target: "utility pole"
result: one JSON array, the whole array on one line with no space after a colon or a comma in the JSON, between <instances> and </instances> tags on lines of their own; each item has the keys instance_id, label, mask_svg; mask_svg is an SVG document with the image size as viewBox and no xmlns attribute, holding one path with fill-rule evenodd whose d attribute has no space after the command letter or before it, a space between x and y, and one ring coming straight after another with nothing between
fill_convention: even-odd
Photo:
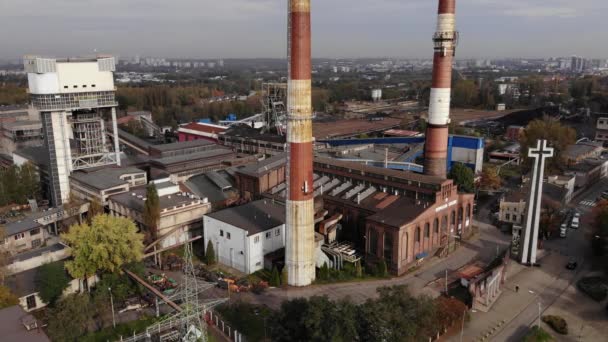
<instances>
[{"instance_id":1,"label":"utility pole","mask_svg":"<svg viewBox=\"0 0 608 342\"><path fill-rule=\"evenodd\" d=\"M464 309L463 314L462 320L462 324L460 338L460 342L464 341L463 340L464 330L465 320L467 309Z\"/></svg>"},{"instance_id":2,"label":"utility pole","mask_svg":"<svg viewBox=\"0 0 608 342\"><path fill-rule=\"evenodd\" d=\"M111 307L112 313L113 327L116 328L115 313L114 311L113 298L111 290L111 287L108 287L109 295L110 293Z\"/></svg>"},{"instance_id":3,"label":"utility pole","mask_svg":"<svg viewBox=\"0 0 608 342\"><path fill-rule=\"evenodd\" d=\"M447 297L448 294L448 271L446 268L445 273L445 293Z\"/></svg>"}]
</instances>

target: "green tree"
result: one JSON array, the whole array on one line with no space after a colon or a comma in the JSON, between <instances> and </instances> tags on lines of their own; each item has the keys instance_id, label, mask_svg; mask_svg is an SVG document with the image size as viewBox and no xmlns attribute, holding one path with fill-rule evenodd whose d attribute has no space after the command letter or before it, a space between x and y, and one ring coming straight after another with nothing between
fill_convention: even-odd
<instances>
[{"instance_id":1,"label":"green tree","mask_svg":"<svg viewBox=\"0 0 608 342\"><path fill-rule=\"evenodd\" d=\"M276 287L280 286L280 276L278 271L276 267L273 266L272 270L269 284L274 287Z\"/></svg>"},{"instance_id":2,"label":"green tree","mask_svg":"<svg viewBox=\"0 0 608 342\"><path fill-rule=\"evenodd\" d=\"M502 180L499 175L496 167L491 165L485 165L482 171L481 175L481 179L480 183L482 188L488 190L496 190L501 188L502 184Z\"/></svg>"},{"instance_id":3,"label":"green tree","mask_svg":"<svg viewBox=\"0 0 608 342\"><path fill-rule=\"evenodd\" d=\"M209 240L207 246L205 254L205 263L208 265L214 265L216 262L216 255L213 244L211 240Z\"/></svg>"},{"instance_id":4,"label":"green tree","mask_svg":"<svg viewBox=\"0 0 608 342\"><path fill-rule=\"evenodd\" d=\"M453 91L452 103L454 107L476 107L479 103L479 91L474 81L470 80L460 80L455 83Z\"/></svg>"},{"instance_id":5,"label":"green tree","mask_svg":"<svg viewBox=\"0 0 608 342\"><path fill-rule=\"evenodd\" d=\"M16 295L13 294L7 286L0 285L0 309L1 309L13 306L18 304L19 300Z\"/></svg>"},{"instance_id":6,"label":"green tree","mask_svg":"<svg viewBox=\"0 0 608 342\"><path fill-rule=\"evenodd\" d=\"M143 236L137 232L136 226L130 219L103 214L93 218L91 225L85 224L71 226L68 233L61 234L62 239L72 248L73 260L66 262L66 267L72 277L82 279L93 275L99 272L121 272L121 267L127 264L141 260L143 255Z\"/></svg>"},{"instance_id":7,"label":"green tree","mask_svg":"<svg viewBox=\"0 0 608 342\"><path fill-rule=\"evenodd\" d=\"M376 274L380 277L385 277L388 275L387 270L387 265L385 260L383 259L381 259L378 263L377 269L378 274Z\"/></svg>"},{"instance_id":8,"label":"green tree","mask_svg":"<svg viewBox=\"0 0 608 342\"><path fill-rule=\"evenodd\" d=\"M66 342L78 341L87 331L94 313L94 309L91 304L88 294L73 294L58 301L56 307L48 313L49 320L48 329L48 333L53 341Z\"/></svg>"},{"instance_id":9,"label":"green tree","mask_svg":"<svg viewBox=\"0 0 608 342\"><path fill-rule=\"evenodd\" d=\"M143 210L143 221L148 231L149 242L157 241L158 237L158 226L160 219L160 215L161 211L160 206L160 202L156 187L153 183L148 185L146 192L146 199L145 204Z\"/></svg>"},{"instance_id":10,"label":"green tree","mask_svg":"<svg viewBox=\"0 0 608 342\"><path fill-rule=\"evenodd\" d=\"M54 306L57 300L62 296L63 292L68 286L71 280L67 274L63 262L59 261L42 265L37 271L36 278L35 277L36 288L39 289L39 295L42 300L52 306Z\"/></svg>"},{"instance_id":11,"label":"green tree","mask_svg":"<svg viewBox=\"0 0 608 342\"><path fill-rule=\"evenodd\" d=\"M361 278L363 276L363 272L361 262L360 260L356 262L355 267L355 276L359 278Z\"/></svg>"},{"instance_id":12,"label":"green tree","mask_svg":"<svg viewBox=\"0 0 608 342\"><path fill-rule=\"evenodd\" d=\"M19 183L21 187L25 199L36 199L40 197L40 191L41 189L39 176L35 166L31 162L27 162L20 167L18 173L19 179Z\"/></svg>"},{"instance_id":13,"label":"green tree","mask_svg":"<svg viewBox=\"0 0 608 342\"><path fill-rule=\"evenodd\" d=\"M325 280L329 279L330 273L329 268L326 262L325 262L319 270L319 276L320 280Z\"/></svg>"},{"instance_id":14,"label":"green tree","mask_svg":"<svg viewBox=\"0 0 608 342\"><path fill-rule=\"evenodd\" d=\"M468 167L461 163L455 163L452 167L448 177L454 181L454 184L456 184L461 192L470 193L474 192L474 175L472 170Z\"/></svg>"},{"instance_id":15,"label":"green tree","mask_svg":"<svg viewBox=\"0 0 608 342\"><path fill-rule=\"evenodd\" d=\"M288 271L286 266L284 266L281 273L281 284L283 287L287 287L288 285Z\"/></svg>"}]
</instances>

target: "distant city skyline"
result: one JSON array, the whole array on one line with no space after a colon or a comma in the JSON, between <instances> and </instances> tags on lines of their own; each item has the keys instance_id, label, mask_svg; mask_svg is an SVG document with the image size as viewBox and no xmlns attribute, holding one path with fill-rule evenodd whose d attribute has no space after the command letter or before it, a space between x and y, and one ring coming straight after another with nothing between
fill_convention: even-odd
<instances>
[{"instance_id":1,"label":"distant city skyline","mask_svg":"<svg viewBox=\"0 0 608 342\"><path fill-rule=\"evenodd\" d=\"M0 35L0 59L15 59L27 54L60 56L83 55L101 52L124 56L153 56L169 58L286 58L286 0L228 0L224 1L194 0L161 1L157 0L60 0L52 1L30 0L3 0L0 4L0 31L11 33ZM608 58L608 47L603 42L605 31L601 30L608 4L605 0L536 0L533 5L527 0L457 0L457 27L462 37L457 53L458 58L474 58L485 59L517 57L530 58L563 57L578 55L588 58ZM323 0L313 0L313 58L432 58L431 38L435 28L437 2L433 0Z\"/></svg>"}]
</instances>

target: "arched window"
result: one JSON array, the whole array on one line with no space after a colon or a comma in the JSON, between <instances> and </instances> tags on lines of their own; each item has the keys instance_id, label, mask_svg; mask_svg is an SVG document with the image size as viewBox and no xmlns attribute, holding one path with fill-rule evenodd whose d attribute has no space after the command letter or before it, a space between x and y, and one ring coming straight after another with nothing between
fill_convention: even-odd
<instances>
[{"instance_id":1,"label":"arched window","mask_svg":"<svg viewBox=\"0 0 608 342\"><path fill-rule=\"evenodd\" d=\"M369 251L370 254L375 255L377 254L378 236L378 234L375 229L371 228L370 231Z\"/></svg>"},{"instance_id":2,"label":"arched window","mask_svg":"<svg viewBox=\"0 0 608 342\"><path fill-rule=\"evenodd\" d=\"M421 227L420 229L420 227L416 227L415 234L415 242L420 242Z\"/></svg>"},{"instance_id":3,"label":"arched window","mask_svg":"<svg viewBox=\"0 0 608 342\"><path fill-rule=\"evenodd\" d=\"M471 204L469 203L468 202L466 212L466 216L467 220L470 219L471 215L472 215L471 212Z\"/></svg>"},{"instance_id":4,"label":"arched window","mask_svg":"<svg viewBox=\"0 0 608 342\"><path fill-rule=\"evenodd\" d=\"M462 207L460 207L458 211L458 222L459 224L462 223L463 219L463 212L464 208Z\"/></svg>"},{"instance_id":5,"label":"arched window","mask_svg":"<svg viewBox=\"0 0 608 342\"><path fill-rule=\"evenodd\" d=\"M456 211L454 210L452 210L451 219L451 224L452 226L455 225L456 221Z\"/></svg>"},{"instance_id":6,"label":"arched window","mask_svg":"<svg viewBox=\"0 0 608 342\"><path fill-rule=\"evenodd\" d=\"M429 238L430 236L430 226L428 222L426 224L425 222L424 234L425 238Z\"/></svg>"},{"instance_id":7,"label":"arched window","mask_svg":"<svg viewBox=\"0 0 608 342\"><path fill-rule=\"evenodd\" d=\"M437 218L434 219L433 230L435 234L438 234L439 232L439 219Z\"/></svg>"},{"instance_id":8,"label":"arched window","mask_svg":"<svg viewBox=\"0 0 608 342\"><path fill-rule=\"evenodd\" d=\"M448 218L447 215L442 218L442 231L447 231L448 222Z\"/></svg>"}]
</instances>

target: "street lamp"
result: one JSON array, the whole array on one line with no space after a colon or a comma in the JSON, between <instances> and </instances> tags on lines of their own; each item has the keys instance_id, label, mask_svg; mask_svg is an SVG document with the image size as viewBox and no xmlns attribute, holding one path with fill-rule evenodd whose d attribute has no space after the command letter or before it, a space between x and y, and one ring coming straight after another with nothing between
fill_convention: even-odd
<instances>
[{"instance_id":1,"label":"street lamp","mask_svg":"<svg viewBox=\"0 0 608 342\"><path fill-rule=\"evenodd\" d=\"M110 293L111 307L112 313L113 327L116 328L115 314L114 309L113 302L113 298L111 290L111 287L108 287L109 295Z\"/></svg>"}]
</instances>

